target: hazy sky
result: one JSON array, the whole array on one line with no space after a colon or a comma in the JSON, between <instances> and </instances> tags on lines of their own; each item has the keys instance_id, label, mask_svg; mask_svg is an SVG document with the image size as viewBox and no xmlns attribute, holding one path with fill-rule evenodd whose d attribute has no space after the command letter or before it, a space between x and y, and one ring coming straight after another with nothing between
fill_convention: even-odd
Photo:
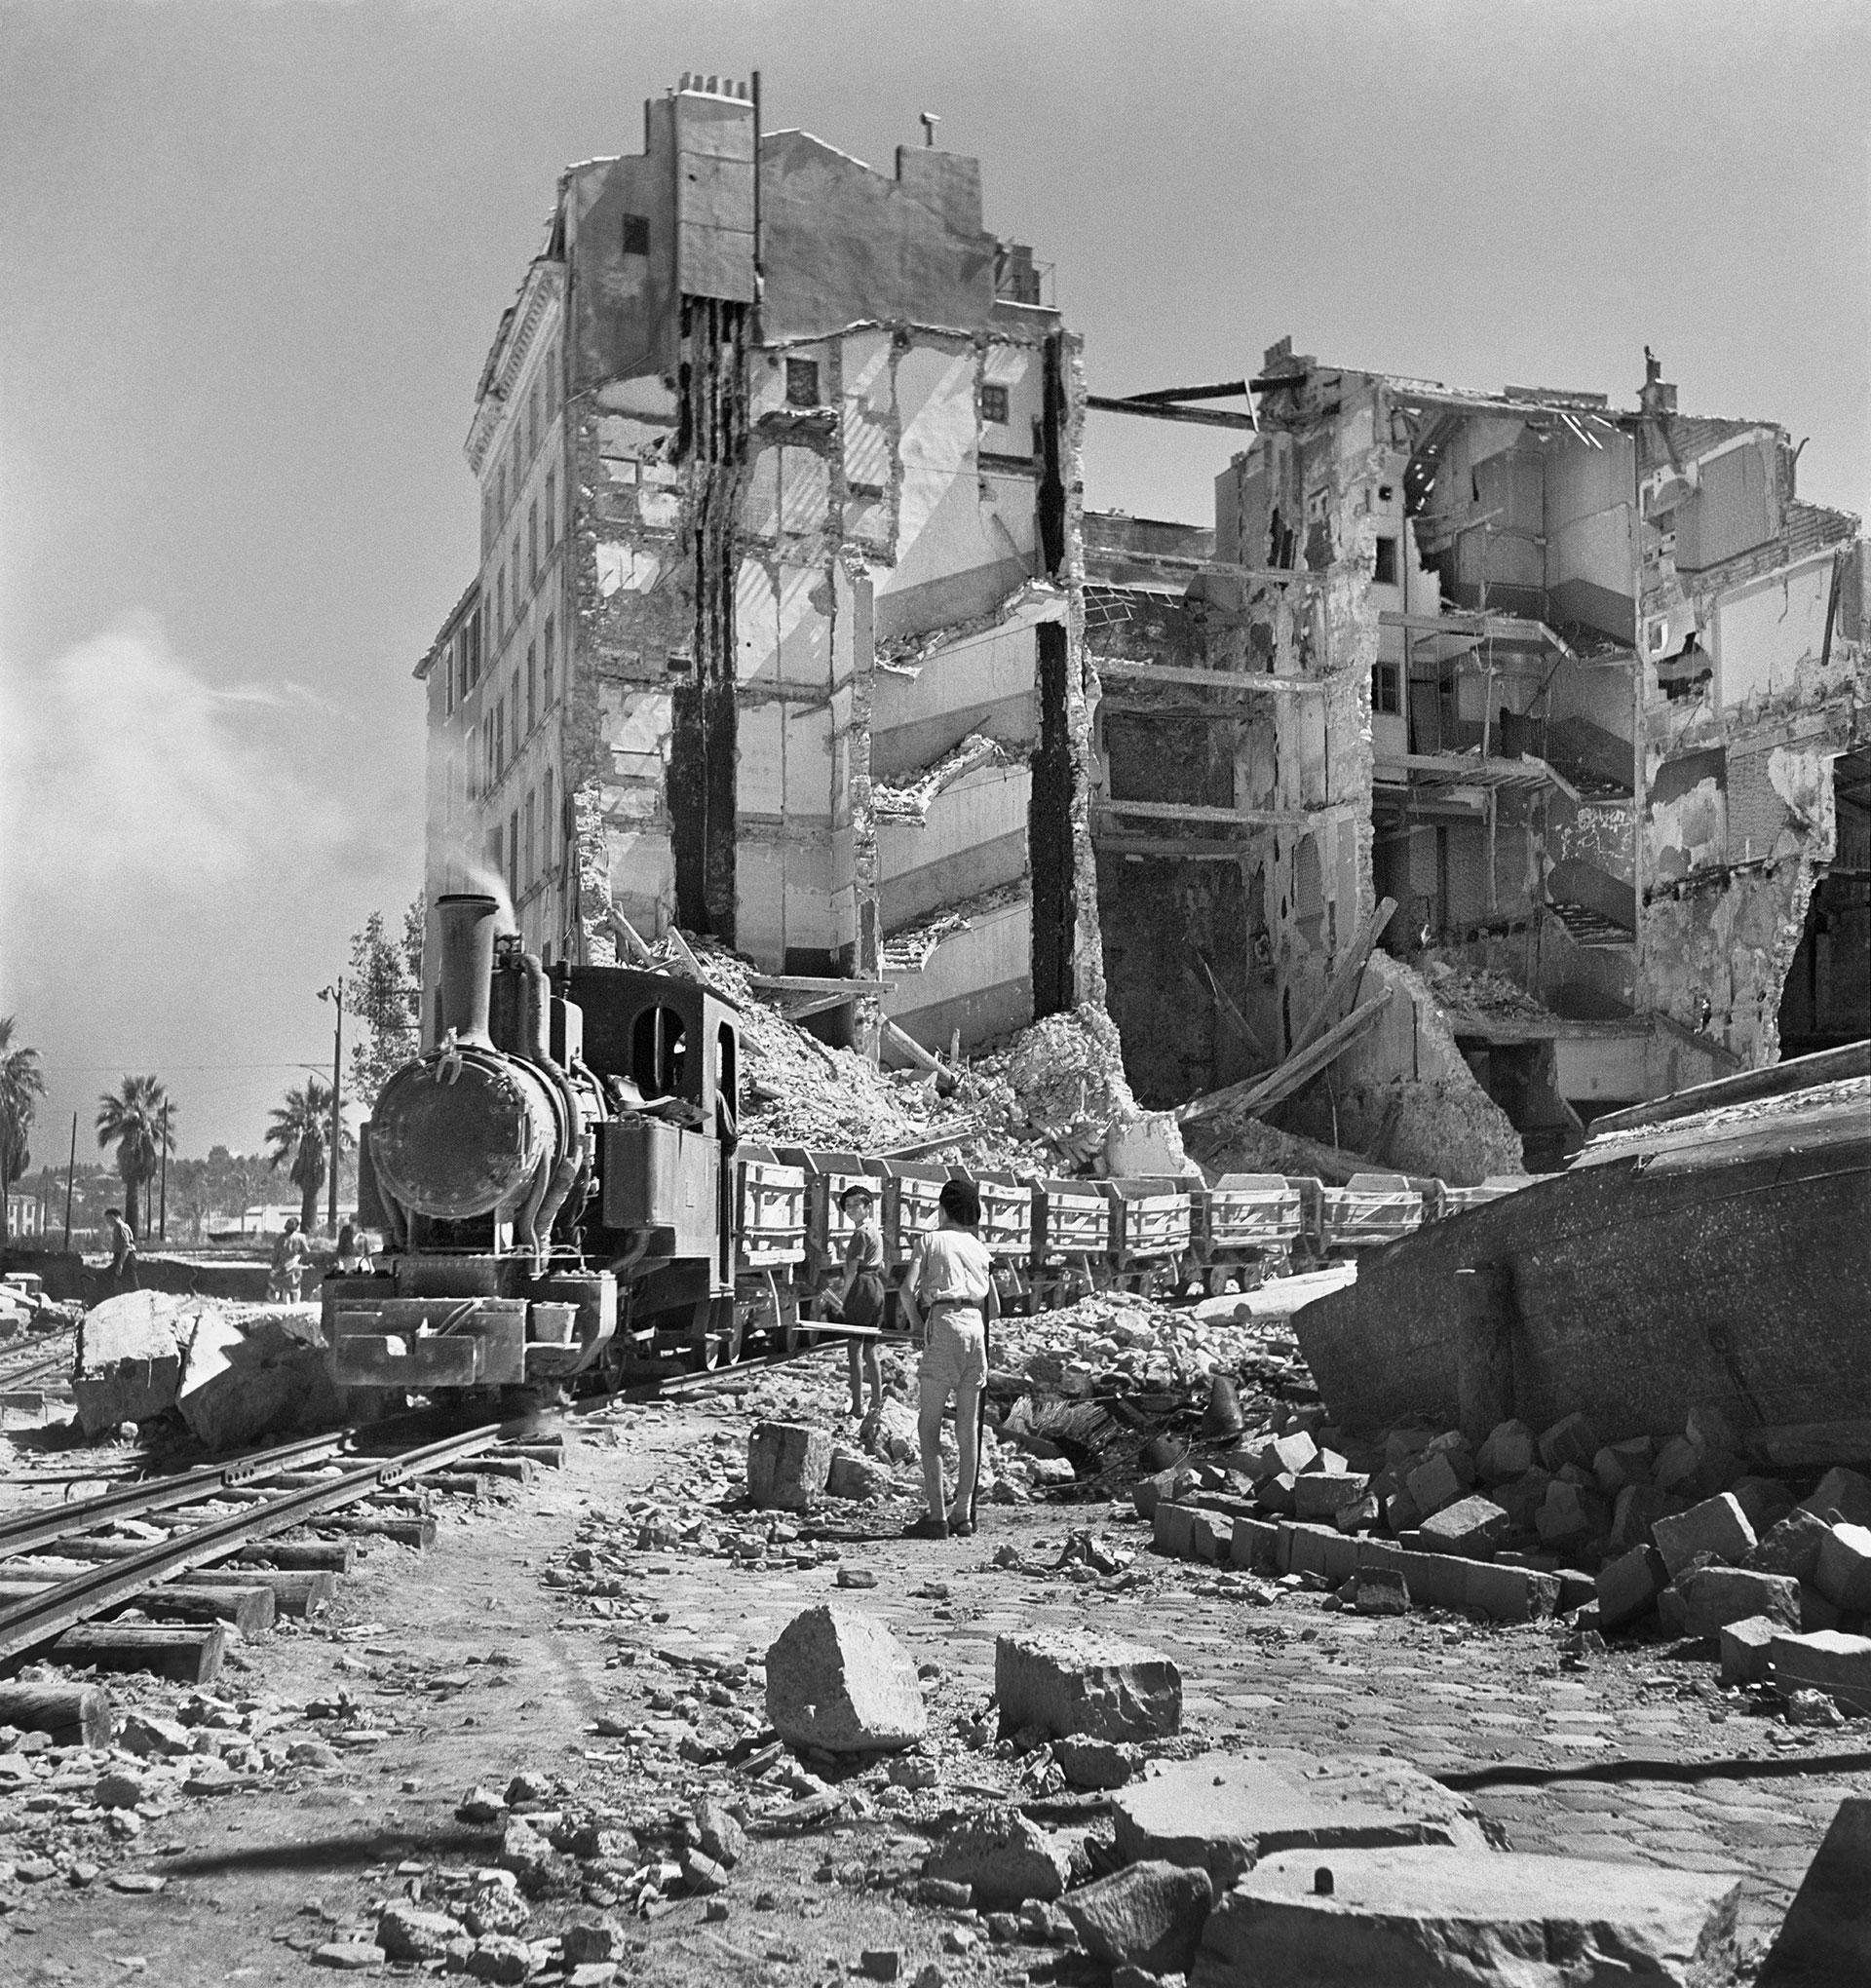
<instances>
[{"instance_id":1,"label":"hazy sky","mask_svg":"<svg viewBox=\"0 0 1871 1988\"><path fill-rule=\"evenodd\" d=\"M0 1007L43 1051L52 1083L34 1157L62 1162L73 1108L87 1152L96 1091L130 1070L164 1075L179 1103L182 1150L256 1145L271 1102L330 1051L329 1010L316 1000L368 911L401 907L420 882L422 705L409 672L474 566L477 503L460 450L480 361L539 238L562 163L640 147L642 102L689 69L762 78L769 127L802 126L883 169L935 110L944 146L982 158L989 227L1033 243L1102 392L1241 376L1281 334L1329 360L1488 388L1530 383L1634 395L1651 343L1689 410L1782 420L1799 439L1802 494L1862 513L1871 503L1867 389L1867 9L1852 1L1479 5L1161 0L1156 5L511 0L392 5L363 0L0 0L0 670L4 671ZM1092 504L1204 520L1234 436L1092 416L1087 476Z\"/></svg>"}]
</instances>

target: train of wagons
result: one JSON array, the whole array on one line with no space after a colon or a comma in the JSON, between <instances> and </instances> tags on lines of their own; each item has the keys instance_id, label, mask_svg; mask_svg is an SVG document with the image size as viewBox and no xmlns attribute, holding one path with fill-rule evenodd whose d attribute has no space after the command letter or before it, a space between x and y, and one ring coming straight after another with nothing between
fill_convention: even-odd
<instances>
[{"instance_id":1,"label":"train of wagons","mask_svg":"<svg viewBox=\"0 0 1871 1988\"><path fill-rule=\"evenodd\" d=\"M333 1377L364 1411L402 1396L614 1387L646 1361L715 1367L757 1352L795 1351L819 1339L849 1227L838 1199L855 1182L873 1189L889 1265L899 1277L919 1234L935 1225L939 1188L962 1168L757 1143L739 1132L741 1051L738 1011L709 987L665 975L604 966L544 966L497 928L496 899L463 893L439 903L441 956L434 1046L391 1076L361 1140L360 1222L382 1231L387 1244L370 1275L328 1275L321 1293ZM1359 1174L1343 1187L1274 1174L1227 1174L1210 1188L1173 1177L1026 1180L978 1172L983 1239L996 1259L1004 1310L1047 1308L1112 1285L1159 1292L1248 1286L1265 1275L1382 1243L1517 1185L1502 1180L1464 1190L1392 1174Z\"/></svg>"}]
</instances>

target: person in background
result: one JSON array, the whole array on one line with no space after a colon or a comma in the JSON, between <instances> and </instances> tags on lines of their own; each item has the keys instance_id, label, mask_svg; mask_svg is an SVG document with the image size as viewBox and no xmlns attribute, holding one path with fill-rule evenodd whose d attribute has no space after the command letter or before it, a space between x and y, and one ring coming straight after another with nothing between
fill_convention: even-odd
<instances>
[{"instance_id":1,"label":"person in background","mask_svg":"<svg viewBox=\"0 0 1871 1988\"><path fill-rule=\"evenodd\" d=\"M120 1209L112 1207L106 1210L106 1235L112 1253L109 1274L112 1287L120 1292L138 1289L136 1239Z\"/></svg>"},{"instance_id":2,"label":"person in background","mask_svg":"<svg viewBox=\"0 0 1871 1988\"><path fill-rule=\"evenodd\" d=\"M875 1218L875 1197L868 1187L853 1184L840 1197L840 1206L853 1225L844 1252L844 1281L840 1297L840 1316L846 1324L882 1327L886 1297L884 1245ZM851 1415L861 1418L865 1411L861 1382L868 1386L870 1415L881 1414L883 1389L879 1341L847 1341Z\"/></svg>"},{"instance_id":3,"label":"person in background","mask_svg":"<svg viewBox=\"0 0 1871 1988\"><path fill-rule=\"evenodd\" d=\"M974 1534L974 1501L979 1462L979 1420L988 1368L987 1322L1000 1314L991 1255L976 1234L980 1217L978 1189L971 1181L949 1180L939 1192L939 1228L917 1242L901 1295L911 1331L922 1347L919 1370L919 1435L927 1509L923 1516L905 1529L905 1538L936 1540ZM940 1440L944 1413L951 1395L954 1399L958 1451L958 1477L953 1502L945 1501Z\"/></svg>"},{"instance_id":4,"label":"person in background","mask_svg":"<svg viewBox=\"0 0 1871 1988\"><path fill-rule=\"evenodd\" d=\"M366 1245L355 1222L347 1219L340 1228L336 1247L336 1269L340 1274L369 1275L374 1268Z\"/></svg>"},{"instance_id":5,"label":"person in background","mask_svg":"<svg viewBox=\"0 0 1871 1988\"><path fill-rule=\"evenodd\" d=\"M302 1277L310 1251L297 1217L288 1216L274 1250L269 1284L269 1298L279 1302L295 1303L299 1301Z\"/></svg>"}]
</instances>

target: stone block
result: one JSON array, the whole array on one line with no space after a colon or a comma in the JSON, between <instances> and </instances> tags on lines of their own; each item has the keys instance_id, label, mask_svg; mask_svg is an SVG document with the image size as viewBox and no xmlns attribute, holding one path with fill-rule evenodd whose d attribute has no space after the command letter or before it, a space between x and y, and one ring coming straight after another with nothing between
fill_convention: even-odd
<instances>
[{"instance_id":1,"label":"stone block","mask_svg":"<svg viewBox=\"0 0 1871 1988\"><path fill-rule=\"evenodd\" d=\"M1406 1763L1384 1756L1345 1755L1322 1759L1293 1750L1272 1749L1248 1754L1211 1753L1165 1765L1161 1772L1117 1792L1111 1797L1118 1851L1126 1862L1160 1861L1207 1871L1219 1895L1261 1857L1282 1849L1323 1850L1349 1844L1458 1845L1472 1853L1486 1842L1464 1800Z\"/></svg>"},{"instance_id":2,"label":"stone block","mask_svg":"<svg viewBox=\"0 0 1871 1988\"><path fill-rule=\"evenodd\" d=\"M1755 1980L1754 1988L1823 1988L1823 1984L1871 1981L1871 1797L1850 1796L1841 1802Z\"/></svg>"},{"instance_id":3,"label":"stone block","mask_svg":"<svg viewBox=\"0 0 1871 1988\"><path fill-rule=\"evenodd\" d=\"M1774 1618L1760 1615L1725 1624L1719 1635L1722 1683L1732 1685L1765 1681L1769 1674L1771 1646L1775 1637L1785 1633L1785 1624Z\"/></svg>"},{"instance_id":4,"label":"stone block","mask_svg":"<svg viewBox=\"0 0 1871 1988\"><path fill-rule=\"evenodd\" d=\"M971 1817L950 1832L925 1864L925 1878L967 1887L976 1907L998 1909L1017 1905L1029 1899L1054 1900L1064 1892L1072 1867L1071 1843L1046 1831L1011 1808Z\"/></svg>"},{"instance_id":5,"label":"stone block","mask_svg":"<svg viewBox=\"0 0 1871 1988\"><path fill-rule=\"evenodd\" d=\"M1608 1631L1623 1627L1648 1616L1656 1608L1658 1596L1668 1584L1668 1572L1660 1554L1651 1547L1639 1546L1606 1563L1597 1575L1596 1589L1601 1628Z\"/></svg>"},{"instance_id":6,"label":"stone block","mask_svg":"<svg viewBox=\"0 0 1871 1988\"><path fill-rule=\"evenodd\" d=\"M1756 1547L1755 1537L1739 1505L1731 1493L1722 1493L1676 1514L1660 1517L1651 1522L1652 1539L1674 1579L1699 1554L1706 1553L1726 1564L1737 1564Z\"/></svg>"},{"instance_id":7,"label":"stone block","mask_svg":"<svg viewBox=\"0 0 1871 1988\"><path fill-rule=\"evenodd\" d=\"M1123 1786L1132 1779L1140 1767L1142 1755L1137 1746L1079 1736L1055 1741L1052 1755L1069 1785L1084 1790L1107 1790Z\"/></svg>"},{"instance_id":8,"label":"stone block","mask_svg":"<svg viewBox=\"0 0 1871 1988\"><path fill-rule=\"evenodd\" d=\"M1465 1569L1465 1607L1498 1622L1526 1622L1552 1615L1559 1601L1559 1580L1555 1574L1530 1568L1470 1561L1456 1562Z\"/></svg>"},{"instance_id":9,"label":"stone block","mask_svg":"<svg viewBox=\"0 0 1871 1988\"><path fill-rule=\"evenodd\" d=\"M1337 1528L1290 1521L1279 1524L1277 1550L1278 1571L1281 1573L1312 1573L1335 1587L1348 1577L1359 1561L1358 1542L1354 1536L1338 1533Z\"/></svg>"},{"instance_id":10,"label":"stone block","mask_svg":"<svg viewBox=\"0 0 1871 1988\"><path fill-rule=\"evenodd\" d=\"M1389 1430L1384 1436L1384 1454L1387 1467L1402 1473L1420 1457L1432 1437L1433 1432L1420 1427L1401 1427Z\"/></svg>"},{"instance_id":11,"label":"stone block","mask_svg":"<svg viewBox=\"0 0 1871 1988\"><path fill-rule=\"evenodd\" d=\"M826 1488L831 1460L831 1439L825 1431L809 1425L765 1422L755 1426L748 1437L747 1478L749 1501L756 1507L805 1510Z\"/></svg>"},{"instance_id":12,"label":"stone block","mask_svg":"<svg viewBox=\"0 0 1871 1988\"><path fill-rule=\"evenodd\" d=\"M1835 1628L1840 1625L1843 1612L1809 1584L1800 1584L1800 1629L1805 1632Z\"/></svg>"},{"instance_id":13,"label":"stone block","mask_svg":"<svg viewBox=\"0 0 1871 1988\"><path fill-rule=\"evenodd\" d=\"M1511 1522L1505 1509L1484 1496L1471 1493L1425 1518L1420 1529L1420 1549L1488 1560L1508 1537Z\"/></svg>"},{"instance_id":14,"label":"stone block","mask_svg":"<svg viewBox=\"0 0 1871 1988\"><path fill-rule=\"evenodd\" d=\"M1515 1988L1577 1988L1626 1981L1698 1988L1729 1977L1740 1890L1737 1878L1642 1864L1510 1853L1475 1855L1458 1850L1361 1848L1337 1851L1327 1859L1312 1849L1276 1853L1245 1873L1209 1915L1189 1988L1266 1988L1304 1981L1306 1988L1367 1988L1406 1982L1424 1988L1511 1981ZM1330 1872L1328 1891L1317 1882L1321 1866Z\"/></svg>"},{"instance_id":15,"label":"stone block","mask_svg":"<svg viewBox=\"0 0 1871 1988\"><path fill-rule=\"evenodd\" d=\"M1620 1491L1614 1503L1609 1544L1610 1550L1618 1554L1652 1543L1651 1527L1658 1518L1687 1510L1686 1502L1650 1484L1631 1484Z\"/></svg>"},{"instance_id":16,"label":"stone block","mask_svg":"<svg viewBox=\"0 0 1871 1988\"><path fill-rule=\"evenodd\" d=\"M1087 1951L1111 1967L1128 1966L1160 1974L1186 1972L1213 1902L1213 1886L1206 1870L1167 1862L1142 1861L1113 1873L1064 1897L1063 1909Z\"/></svg>"},{"instance_id":17,"label":"stone block","mask_svg":"<svg viewBox=\"0 0 1871 1988\"><path fill-rule=\"evenodd\" d=\"M1547 1428L1538 1438L1540 1461L1547 1471L1556 1472L1567 1463L1588 1468L1601 1443L1588 1419L1581 1412L1575 1411Z\"/></svg>"},{"instance_id":18,"label":"stone block","mask_svg":"<svg viewBox=\"0 0 1871 1988\"><path fill-rule=\"evenodd\" d=\"M721 1801L711 1797L704 1797L696 1802L694 1810L695 1826L694 1833L698 1845L706 1855L727 1869L733 1869L745 1854L746 1843L745 1833L740 1822Z\"/></svg>"},{"instance_id":19,"label":"stone block","mask_svg":"<svg viewBox=\"0 0 1871 1988\"><path fill-rule=\"evenodd\" d=\"M825 1485L827 1495L848 1501L863 1501L888 1496L895 1489L895 1479L891 1471L881 1463L860 1453L836 1448L831 1455Z\"/></svg>"},{"instance_id":20,"label":"stone block","mask_svg":"<svg viewBox=\"0 0 1871 1988\"><path fill-rule=\"evenodd\" d=\"M1871 1531L1860 1525L1843 1521L1827 1528L1820 1545L1812 1583L1825 1598L1843 1610L1860 1613L1871 1611Z\"/></svg>"},{"instance_id":21,"label":"stone block","mask_svg":"<svg viewBox=\"0 0 1871 1988\"><path fill-rule=\"evenodd\" d=\"M1816 1513L1797 1506L1759 1538L1754 1548L1746 1555L1743 1564L1755 1571L1790 1575L1804 1583L1812 1583L1816 1570L1822 1543L1830 1536L1830 1525Z\"/></svg>"},{"instance_id":22,"label":"stone block","mask_svg":"<svg viewBox=\"0 0 1871 1988\"><path fill-rule=\"evenodd\" d=\"M1177 1559L1195 1558L1194 1529L1198 1514L1195 1508L1175 1503L1159 1503L1151 1517L1154 1546L1159 1552Z\"/></svg>"},{"instance_id":23,"label":"stone block","mask_svg":"<svg viewBox=\"0 0 1871 1988\"><path fill-rule=\"evenodd\" d=\"M1539 1460L1536 1434L1527 1424L1515 1418L1496 1425L1475 1454L1475 1470L1480 1481L1492 1485L1506 1482L1524 1474Z\"/></svg>"},{"instance_id":24,"label":"stone block","mask_svg":"<svg viewBox=\"0 0 1871 1988\"><path fill-rule=\"evenodd\" d=\"M1384 1501L1385 1518L1393 1532L1398 1534L1416 1529L1420 1524L1423 1514L1406 1489L1399 1489Z\"/></svg>"},{"instance_id":25,"label":"stone block","mask_svg":"<svg viewBox=\"0 0 1871 1988\"><path fill-rule=\"evenodd\" d=\"M1408 1472L1404 1480L1404 1489L1419 1513L1426 1517L1460 1499L1466 1489L1447 1452L1438 1452L1428 1457Z\"/></svg>"},{"instance_id":26,"label":"stone block","mask_svg":"<svg viewBox=\"0 0 1871 1988\"><path fill-rule=\"evenodd\" d=\"M83 1433L94 1435L122 1423L153 1419L175 1405L186 1346L194 1325L190 1299L171 1293L139 1290L106 1299L85 1315L80 1327L73 1372L73 1400Z\"/></svg>"},{"instance_id":27,"label":"stone block","mask_svg":"<svg viewBox=\"0 0 1871 1988\"><path fill-rule=\"evenodd\" d=\"M1833 1630L1795 1634L1776 1634L1770 1647L1770 1677L1783 1696L1797 1690L1814 1690L1826 1695L1856 1715L1871 1715L1871 1638Z\"/></svg>"},{"instance_id":28,"label":"stone block","mask_svg":"<svg viewBox=\"0 0 1871 1988\"><path fill-rule=\"evenodd\" d=\"M1369 1616L1399 1616L1409 1612L1411 1598L1404 1576L1399 1569L1364 1566L1355 1569L1339 1594L1357 1614Z\"/></svg>"},{"instance_id":29,"label":"stone block","mask_svg":"<svg viewBox=\"0 0 1871 1988\"><path fill-rule=\"evenodd\" d=\"M317 1306L266 1307L193 1299L199 1314L187 1346L175 1403L185 1425L208 1451L218 1452L251 1443L268 1434L332 1427L343 1419L342 1397L332 1379Z\"/></svg>"},{"instance_id":30,"label":"stone block","mask_svg":"<svg viewBox=\"0 0 1871 1988\"><path fill-rule=\"evenodd\" d=\"M1552 1548L1576 1545L1588 1539L1605 1527L1604 1508L1594 1493L1563 1477L1553 1477L1535 1516L1535 1527L1541 1539Z\"/></svg>"},{"instance_id":31,"label":"stone block","mask_svg":"<svg viewBox=\"0 0 1871 1988\"><path fill-rule=\"evenodd\" d=\"M1871 1527L1871 1478L1843 1467L1835 1467L1827 1471L1811 1496L1801 1502L1801 1508L1822 1517L1829 1511L1835 1511L1849 1523Z\"/></svg>"},{"instance_id":32,"label":"stone block","mask_svg":"<svg viewBox=\"0 0 1871 1988\"><path fill-rule=\"evenodd\" d=\"M1235 1522L1230 1544L1230 1564L1237 1568L1262 1572L1277 1572L1278 1525L1269 1521L1242 1518Z\"/></svg>"},{"instance_id":33,"label":"stone block","mask_svg":"<svg viewBox=\"0 0 1871 1988\"><path fill-rule=\"evenodd\" d=\"M1257 1508L1264 1513L1279 1515L1291 1515L1295 1509L1296 1479L1293 1474L1284 1472L1259 1479L1256 1488Z\"/></svg>"},{"instance_id":34,"label":"stone block","mask_svg":"<svg viewBox=\"0 0 1871 1988\"><path fill-rule=\"evenodd\" d=\"M462 1925L444 1914L421 1909L411 1904L397 1902L386 1906L380 1913L373 1937L375 1942L392 1962L418 1962L440 1961L448 1955L449 1943L465 1936Z\"/></svg>"},{"instance_id":35,"label":"stone block","mask_svg":"<svg viewBox=\"0 0 1871 1988\"><path fill-rule=\"evenodd\" d=\"M1743 1474L1727 1487L1737 1498L1759 1540L1796 1509L1796 1502L1790 1490L1777 1479Z\"/></svg>"},{"instance_id":36,"label":"stone block","mask_svg":"<svg viewBox=\"0 0 1871 1988\"><path fill-rule=\"evenodd\" d=\"M1368 1477L1362 1473L1318 1472L1303 1474L1295 1481L1295 1516L1302 1521L1335 1522L1340 1509L1363 1497L1368 1485Z\"/></svg>"},{"instance_id":37,"label":"stone block","mask_svg":"<svg viewBox=\"0 0 1871 1988\"><path fill-rule=\"evenodd\" d=\"M1166 1738L1180 1731L1182 1693L1180 1673L1172 1661L1146 1646L1085 1634L1057 1631L1004 1634L997 1638L995 1691L1003 1736L1033 1727L1057 1737L1080 1735L1120 1741Z\"/></svg>"},{"instance_id":38,"label":"stone block","mask_svg":"<svg viewBox=\"0 0 1871 1988\"><path fill-rule=\"evenodd\" d=\"M790 1744L819 1747L834 1753L900 1749L921 1740L927 1731L927 1716L914 1663L883 1623L846 1604L832 1602L795 1616L767 1652L766 1715L780 1737Z\"/></svg>"},{"instance_id":39,"label":"stone block","mask_svg":"<svg viewBox=\"0 0 1871 1988\"><path fill-rule=\"evenodd\" d=\"M1648 1437L1639 1437L1600 1447L1591 1460L1591 1472L1599 1491L1609 1500L1628 1484L1649 1482L1651 1478L1652 1445Z\"/></svg>"},{"instance_id":40,"label":"stone block","mask_svg":"<svg viewBox=\"0 0 1871 1988\"><path fill-rule=\"evenodd\" d=\"M1495 1487L1495 1500L1507 1510L1516 1532L1534 1529L1536 1516L1552 1479L1552 1474L1537 1465L1511 1481Z\"/></svg>"},{"instance_id":41,"label":"stone block","mask_svg":"<svg viewBox=\"0 0 1871 1988\"><path fill-rule=\"evenodd\" d=\"M1670 1491L1679 1490L1688 1485L1702 1465L1702 1448L1686 1436L1680 1435L1669 1439L1659 1452L1652 1473L1653 1480L1660 1488Z\"/></svg>"},{"instance_id":42,"label":"stone block","mask_svg":"<svg viewBox=\"0 0 1871 1988\"><path fill-rule=\"evenodd\" d=\"M1712 1564L1684 1574L1678 1584L1684 1602L1684 1631L1692 1637L1713 1637L1726 1624L1759 1615L1777 1620L1785 1628L1798 1630L1801 1621L1800 1584L1790 1576L1770 1575Z\"/></svg>"},{"instance_id":43,"label":"stone block","mask_svg":"<svg viewBox=\"0 0 1871 1988\"><path fill-rule=\"evenodd\" d=\"M1230 1560L1233 1521L1227 1516L1212 1510L1198 1510L1191 1532L1192 1554L1195 1559L1214 1564L1228 1564Z\"/></svg>"}]
</instances>

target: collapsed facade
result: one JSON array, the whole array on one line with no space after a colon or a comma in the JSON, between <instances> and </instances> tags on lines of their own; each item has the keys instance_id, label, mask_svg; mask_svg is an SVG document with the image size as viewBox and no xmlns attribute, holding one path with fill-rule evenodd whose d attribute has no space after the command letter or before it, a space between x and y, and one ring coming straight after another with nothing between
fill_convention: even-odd
<instances>
[{"instance_id":1,"label":"collapsed facade","mask_svg":"<svg viewBox=\"0 0 1871 1988\"><path fill-rule=\"evenodd\" d=\"M1683 417L1654 363L1636 407L1615 410L1603 395L1511 389L1495 396L1321 364L1285 342L1266 354L1251 415L1210 413L1170 393L1092 405L1228 422L1257 431L1217 480L1214 529L1096 516L1088 519L1087 636L1093 675L1093 818L1109 997L1145 1101L1183 1099L1280 1061L1382 898L1395 904L1381 943L1427 970L1406 986L1420 1020L1426 991L1464 1057L1539 1159L1568 1147L1589 1115L1776 1056L1785 997L1801 1049L1866 1033L1867 625L1867 549L1853 517L1798 500L1789 437L1773 423ZM1421 1027L1389 1020L1339 1059L1333 1085L1292 1107L1299 1128L1404 1166L1425 1162L1394 1141L1423 1074ZM1189 1017L1180 1031L1144 1023L1168 1012Z\"/></svg>"},{"instance_id":2,"label":"collapsed facade","mask_svg":"<svg viewBox=\"0 0 1871 1988\"><path fill-rule=\"evenodd\" d=\"M521 935L548 960L601 961L674 925L722 937L772 976L766 986L844 1036L884 1014L926 1044L975 1043L1099 993L1083 776L1086 723L1078 662L1077 355L1027 248L984 230L977 162L929 147L899 149L891 178L806 134L760 132L755 90L698 76L646 107L643 152L568 169L542 247L485 362L467 451L482 490L481 569L422 665L430 720L429 898L494 874L508 885Z\"/></svg>"}]
</instances>

